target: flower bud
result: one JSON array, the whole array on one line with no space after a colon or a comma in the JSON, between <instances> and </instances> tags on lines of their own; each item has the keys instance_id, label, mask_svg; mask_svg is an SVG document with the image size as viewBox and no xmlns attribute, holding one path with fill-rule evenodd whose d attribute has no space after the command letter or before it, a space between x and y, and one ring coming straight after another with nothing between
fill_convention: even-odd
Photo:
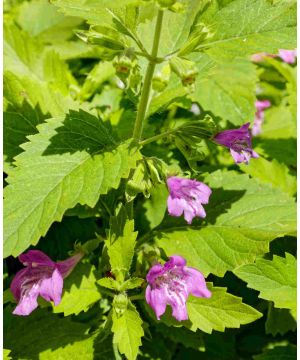
<instances>
[{"instance_id":1,"label":"flower bud","mask_svg":"<svg viewBox=\"0 0 300 360\"><path fill-rule=\"evenodd\" d=\"M121 75L129 76L131 70L135 64L135 61L125 55L121 55L121 56L116 57L113 62L114 67L115 67L117 75L123 74Z\"/></svg>"},{"instance_id":2,"label":"flower bud","mask_svg":"<svg viewBox=\"0 0 300 360\"><path fill-rule=\"evenodd\" d=\"M76 34L80 39L89 44L98 45L106 49L112 50L118 52L124 51L125 47L123 43L119 40L116 38L110 37L109 34L107 35L94 31L89 31L79 30L81 31L76 31Z\"/></svg>"},{"instance_id":3,"label":"flower bud","mask_svg":"<svg viewBox=\"0 0 300 360\"><path fill-rule=\"evenodd\" d=\"M187 41L182 47L178 53L178 56L184 56L192 52L197 51L198 46L205 42L206 40L210 38L215 34L211 32L211 31L206 25L202 23L198 23L194 28Z\"/></svg>"},{"instance_id":4,"label":"flower bud","mask_svg":"<svg viewBox=\"0 0 300 360\"><path fill-rule=\"evenodd\" d=\"M125 311L127 308L128 303L128 299L126 295L124 294L117 294L119 295L115 295L113 301L113 306L116 312L117 316L121 316Z\"/></svg>"},{"instance_id":5,"label":"flower bud","mask_svg":"<svg viewBox=\"0 0 300 360\"><path fill-rule=\"evenodd\" d=\"M198 71L197 66L196 68L195 63L189 60L183 58L177 57L173 57L170 61L170 65L172 70L176 75L180 77L183 85L185 86L189 86L194 84Z\"/></svg>"},{"instance_id":6,"label":"flower bud","mask_svg":"<svg viewBox=\"0 0 300 360\"><path fill-rule=\"evenodd\" d=\"M158 92L162 92L167 86L169 81L170 75L170 67L168 63L167 65L163 67L161 71L155 74L152 81L152 89Z\"/></svg>"}]
</instances>

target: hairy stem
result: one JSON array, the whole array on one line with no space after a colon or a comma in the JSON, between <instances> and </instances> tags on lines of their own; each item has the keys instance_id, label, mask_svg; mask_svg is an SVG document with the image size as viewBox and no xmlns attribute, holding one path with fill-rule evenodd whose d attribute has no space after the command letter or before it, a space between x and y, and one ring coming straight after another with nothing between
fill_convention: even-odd
<instances>
[{"instance_id":1,"label":"hairy stem","mask_svg":"<svg viewBox=\"0 0 300 360\"><path fill-rule=\"evenodd\" d=\"M133 133L133 137L136 141L140 140L142 133L143 123L145 116L149 100L149 96L151 88L151 84L156 64L156 58L157 56L160 37L162 25L163 15L163 11L159 10L158 12L155 30L152 49L151 55L151 59L149 61L146 72L145 76L140 100L136 119Z\"/></svg>"}]
</instances>

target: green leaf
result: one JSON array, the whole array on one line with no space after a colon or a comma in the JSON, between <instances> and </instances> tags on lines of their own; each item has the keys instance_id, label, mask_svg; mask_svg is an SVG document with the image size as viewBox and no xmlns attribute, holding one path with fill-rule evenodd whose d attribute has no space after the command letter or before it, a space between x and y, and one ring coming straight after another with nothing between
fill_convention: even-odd
<instances>
[{"instance_id":1,"label":"green leaf","mask_svg":"<svg viewBox=\"0 0 300 360\"><path fill-rule=\"evenodd\" d=\"M155 96L151 99L147 113L147 117L148 117L154 114L159 111L163 111L167 109L169 106L175 102L180 104L183 102L188 102L187 98L186 100L187 91L185 88L178 84L177 80L171 84L161 93Z\"/></svg>"},{"instance_id":2,"label":"green leaf","mask_svg":"<svg viewBox=\"0 0 300 360\"><path fill-rule=\"evenodd\" d=\"M199 329L210 334L213 330L221 331L225 331L225 328L239 328L241 324L246 324L254 321L261 317L262 314L250 306L243 303L241 298L232 295L226 292L226 288L216 287L212 287L210 283L208 287L212 292L212 297L208 299L204 298L189 297L187 304L189 319L193 325L190 326L191 330L195 331Z\"/></svg>"},{"instance_id":3,"label":"green leaf","mask_svg":"<svg viewBox=\"0 0 300 360\"><path fill-rule=\"evenodd\" d=\"M198 11L204 6L204 2L196 0L186 0L184 4L184 12L180 13L165 11L163 21L161 33L162 33L159 46L158 55L160 56L164 56L179 49L182 44L187 40L191 27L192 26ZM138 34L141 40L143 38L143 44L148 51L151 52L152 40L152 36L148 36L154 32L156 17L154 16L138 26Z\"/></svg>"},{"instance_id":4,"label":"green leaf","mask_svg":"<svg viewBox=\"0 0 300 360\"><path fill-rule=\"evenodd\" d=\"M67 318L63 319L45 310L37 309L29 317L17 317L7 313L5 315L8 324L5 330L5 347L11 349L11 357L14 359L29 359L38 358L43 360L66 359L77 357L88 360L94 360L94 352L93 345L95 336L87 334L89 327L85 324L71 321ZM24 331L24 329L30 329L30 331Z\"/></svg>"},{"instance_id":5,"label":"green leaf","mask_svg":"<svg viewBox=\"0 0 300 360\"><path fill-rule=\"evenodd\" d=\"M195 61L199 71L195 84L195 92L192 96L193 100L198 102L207 111L211 111L215 116L219 116L224 119L229 121L235 125L240 125L254 118L255 110L254 104L256 99L255 94L256 83L258 80L255 66L247 60L239 59L232 62L226 61L220 62L215 60L206 54L201 54L193 57L194 62Z\"/></svg>"},{"instance_id":6,"label":"green leaf","mask_svg":"<svg viewBox=\"0 0 300 360\"><path fill-rule=\"evenodd\" d=\"M5 70L13 72L14 74L31 76L35 78L41 78L43 71L43 48L42 44L32 38L26 33L20 30L17 26L12 23L7 22L4 27L4 47L3 49Z\"/></svg>"},{"instance_id":7,"label":"green leaf","mask_svg":"<svg viewBox=\"0 0 300 360\"><path fill-rule=\"evenodd\" d=\"M150 229L152 229L159 225L162 221L164 217L166 211L168 192L165 184L159 184L150 190L150 198L145 200L143 206L145 209L145 217L149 223Z\"/></svg>"},{"instance_id":8,"label":"green leaf","mask_svg":"<svg viewBox=\"0 0 300 360\"><path fill-rule=\"evenodd\" d=\"M86 78L84 83L80 91L80 96L83 100L87 99L92 95L93 95L96 90L100 88L103 83L108 80L113 76L115 75L115 70L111 62L99 62L89 73ZM102 105L97 105L100 106Z\"/></svg>"},{"instance_id":9,"label":"green leaf","mask_svg":"<svg viewBox=\"0 0 300 360\"><path fill-rule=\"evenodd\" d=\"M117 290L119 287L119 282L117 282L114 278L108 277L104 277L106 278L102 278L96 282L100 285L100 286L114 290Z\"/></svg>"},{"instance_id":10,"label":"green leaf","mask_svg":"<svg viewBox=\"0 0 300 360\"><path fill-rule=\"evenodd\" d=\"M117 8L124 7L128 5L137 5L143 1L139 0L117 0L113 2L109 0L59 0L50 0L56 6L65 14L70 16L74 16L82 18L93 24L102 24L111 22L111 17L106 8Z\"/></svg>"},{"instance_id":11,"label":"green leaf","mask_svg":"<svg viewBox=\"0 0 300 360\"><path fill-rule=\"evenodd\" d=\"M114 334L113 343L116 344L120 353L125 355L128 360L135 360L137 357L138 349L141 345L141 339L144 334L142 325L143 323L138 313L133 304L129 302L128 306L124 313L119 317L115 311L113 311L113 317L112 315L113 322L112 331Z\"/></svg>"},{"instance_id":12,"label":"green leaf","mask_svg":"<svg viewBox=\"0 0 300 360\"><path fill-rule=\"evenodd\" d=\"M30 76L17 76L12 72L6 71L4 74L4 94L7 101L15 107L19 108L18 112L22 111L23 102L28 102L33 109L38 112L41 112L44 118L48 118L52 116L60 116L66 113L71 109L78 110L79 106L70 96L62 96L61 91L56 91L52 88L45 81L41 81ZM25 117L29 116L26 112ZM21 112L23 116L25 115Z\"/></svg>"},{"instance_id":13,"label":"green leaf","mask_svg":"<svg viewBox=\"0 0 300 360\"><path fill-rule=\"evenodd\" d=\"M267 319L265 324L266 334L273 334L271 335L275 336L278 334L283 335L289 331L295 331L297 326L297 324L295 320L291 314L290 310L286 309L284 309L274 308L273 304L271 303L270 302L268 312Z\"/></svg>"},{"instance_id":14,"label":"green leaf","mask_svg":"<svg viewBox=\"0 0 300 360\"><path fill-rule=\"evenodd\" d=\"M10 302L14 303L15 301L15 299L10 289L9 288L7 289L3 292L3 304L5 304Z\"/></svg>"},{"instance_id":15,"label":"green leaf","mask_svg":"<svg viewBox=\"0 0 300 360\"><path fill-rule=\"evenodd\" d=\"M27 136L37 133L36 126L44 121L45 118L37 108L35 109L28 103L25 101L21 107L15 106L9 104L6 111L3 113L4 149L5 160L11 163L14 157L23 151L20 147L20 145L27 141Z\"/></svg>"},{"instance_id":16,"label":"green leaf","mask_svg":"<svg viewBox=\"0 0 300 360\"><path fill-rule=\"evenodd\" d=\"M137 288L137 287L141 287L141 286L145 281L145 280L141 278L134 277L127 280L121 285L120 290L120 291L124 291Z\"/></svg>"},{"instance_id":17,"label":"green leaf","mask_svg":"<svg viewBox=\"0 0 300 360\"><path fill-rule=\"evenodd\" d=\"M234 273L241 279L247 283L247 286L260 292L259 297L274 302L274 306L277 308L284 308L292 310L292 315L296 314L296 301L297 296L296 291L296 275L297 271L296 260L291 254L286 253L285 259L275 255L274 254L273 260L257 259L255 264L250 264L244 265L234 270Z\"/></svg>"},{"instance_id":18,"label":"green leaf","mask_svg":"<svg viewBox=\"0 0 300 360\"><path fill-rule=\"evenodd\" d=\"M111 269L114 274L118 277L120 276L120 280L122 281L129 271L132 260L134 253L135 244L136 242L137 232L134 232L134 221L128 219L128 216L125 207L121 207L117 215L111 218L109 236L105 243L106 243L108 249L108 253L110 260Z\"/></svg>"},{"instance_id":19,"label":"green leaf","mask_svg":"<svg viewBox=\"0 0 300 360\"><path fill-rule=\"evenodd\" d=\"M207 214L205 227L200 221L195 221L194 225L187 226L183 221L176 219L162 224L160 228L154 233L157 244L170 256L177 253L187 259L188 265L197 268L206 275L212 273L218 276L223 276L227 270L232 270L243 264L254 262L257 256L268 252L269 242L277 237L295 232L295 204L293 199L279 190L243 175L231 171L223 172L219 170L205 177L204 182L212 188L212 193L209 204L204 206Z\"/></svg>"},{"instance_id":20,"label":"green leaf","mask_svg":"<svg viewBox=\"0 0 300 360\"><path fill-rule=\"evenodd\" d=\"M296 193L297 185L296 177L291 175L289 170L287 166L279 162L274 158L271 162L261 157L251 162L247 165L241 164L240 167L243 171L253 177L257 178L263 182L268 183L275 187L280 189L288 194L292 196Z\"/></svg>"},{"instance_id":21,"label":"green leaf","mask_svg":"<svg viewBox=\"0 0 300 360\"><path fill-rule=\"evenodd\" d=\"M57 8L53 5L43 0L32 0L29 2L23 2L16 8L16 21L20 27L32 36L36 36L45 41L49 42L65 40L73 36L73 29L77 27L83 20L77 18L67 17L57 11ZM35 21L31 21L34 17Z\"/></svg>"},{"instance_id":22,"label":"green leaf","mask_svg":"<svg viewBox=\"0 0 300 360\"><path fill-rule=\"evenodd\" d=\"M288 108L282 105L280 106L273 106L265 111L265 118L264 122L262 126L262 133L259 137L263 139L283 139L296 138L297 131L296 130L296 123L293 118Z\"/></svg>"},{"instance_id":23,"label":"green leaf","mask_svg":"<svg viewBox=\"0 0 300 360\"><path fill-rule=\"evenodd\" d=\"M277 346L272 349L269 349L260 354L253 357L254 360L293 360L297 358L297 350L296 346L292 345L289 345L285 346Z\"/></svg>"},{"instance_id":24,"label":"green leaf","mask_svg":"<svg viewBox=\"0 0 300 360\"><path fill-rule=\"evenodd\" d=\"M215 58L231 58L241 56L245 56L260 52L277 53L279 48L285 49L296 48L296 1L283 2L273 5L268 0L236 0L230 2L228 5L220 9L216 8L215 12L206 17L205 12L199 15L199 24L204 23L212 36L203 41L198 48L207 52Z\"/></svg>"},{"instance_id":25,"label":"green leaf","mask_svg":"<svg viewBox=\"0 0 300 360\"><path fill-rule=\"evenodd\" d=\"M103 278L98 281L98 284L102 286L110 289L119 291L120 292L132 289L134 289L141 286L145 281L144 279L134 277L129 279L122 283L119 282L112 278L105 277L107 278Z\"/></svg>"},{"instance_id":26,"label":"green leaf","mask_svg":"<svg viewBox=\"0 0 300 360\"><path fill-rule=\"evenodd\" d=\"M107 193L109 189L118 187L121 179L128 177L131 168L135 167L136 162L140 157L139 153L130 147L130 141L117 145L100 119L82 111L78 112L71 111L66 118L54 118L39 126L39 134L29 137L30 141L22 146L25 151L16 158L16 168L10 174L7 180L9 184L5 190L5 231L6 235L4 249L5 256L12 254L16 256L26 249L30 244L36 244L41 236L45 235L51 224L55 221L60 221L65 211L73 207L78 203L94 207L100 195Z\"/></svg>"},{"instance_id":27,"label":"green leaf","mask_svg":"<svg viewBox=\"0 0 300 360\"><path fill-rule=\"evenodd\" d=\"M50 50L45 53L45 57L43 66L44 76L45 81L47 82L54 91L59 91L65 96L69 96L70 86L76 87L77 83L75 79L72 75L67 65L64 61L60 59L59 55L54 50Z\"/></svg>"},{"instance_id":28,"label":"green leaf","mask_svg":"<svg viewBox=\"0 0 300 360\"><path fill-rule=\"evenodd\" d=\"M12 350L4 349L3 350L3 359L6 360L10 360L12 359L10 355L11 351Z\"/></svg>"},{"instance_id":29,"label":"green leaf","mask_svg":"<svg viewBox=\"0 0 300 360\"><path fill-rule=\"evenodd\" d=\"M82 311L86 312L94 303L101 299L101 295L96 284L95 267L86 263L79 263L72 272L64 281L64 290L61 302L58 306L53 306L53 313L64 313L64 316L68 316L73 314L77 315Z\"/></svg>"}]
</instances>

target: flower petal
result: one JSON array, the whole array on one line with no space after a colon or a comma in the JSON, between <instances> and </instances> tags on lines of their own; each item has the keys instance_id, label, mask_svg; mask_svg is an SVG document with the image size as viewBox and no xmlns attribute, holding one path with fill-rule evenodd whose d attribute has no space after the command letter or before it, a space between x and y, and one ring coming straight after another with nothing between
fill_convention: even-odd
<instances>
[{"instance_id":1,"label":"flower petal","mask_svg":"<svg viewBox=\"0 0 300 360\"><path fill-rule=\"evenodd\" d=\"M151 306L155 313L158 320L160 320L160 316L164 314L166 307L168 299L167 295L166 290L165 288L161 288L159 289L152 289L148 290L148 293L146 299L147 303Z\"/></svg>"},{"instance_id":2,"label":"flower petal","mask_svg":"<svg viewBox=\"0 0 300 360\"><path fill-rule=\"evenodd\" d=\"M166 261L165 267L168 263L168 267L173 267L175 266L182 267L186 265L186 260L182 257L178 255L173 255L169 257L169 261L167 263Z\"/></svg>"},{"instance_id":3,"label":"flower petal","mask_svg":"<svg viewBox=\"0 0 300 360\"><path fill-rule=\"evenodd\" d=\"M164 272L164 267L160 264L157 264L153 265L147 274L146 278L148 283L153 284L158 275L162 275Z\"/></svg>"},{"instance_id":4,"label":"flower petal","mask_svg":"<svg viewBox=\"0 0 300 360\"><path fill-rule=\"evenodd\" d=\"M170 215L177 217L181 216L183 212L185 204L185 200L183 199L177 198L173 198L170 194L167 201L168 207L168 211Z\"/></svg>"},{"instance_id":5,"label":"flower petal","mask_svg":"<svg viewBox=\"0 0 300 360\"><path fill-rule=\"evenodd\" d=\"M60 303L61 299L62 292L63 286L63 279L58 269L55 269L53 272L52 277L41 280L39 293L45 300L54 302L54 305L58 305Z\"/></svg>"},{"instance_id":6,"label":"flower petal","mask_svg":"<svg viewBox=\"0 0 300 360\"><path fill-rule=\"evenodd\" d=\"M21 291L22 283L26 280L28 276L29 270L28 268L24 268L19 271L18 272L13 279L10 286L10 289L14 296L14 297L18 302L21 296Z\"/></svg>"},{"instance_id":7,"label":"flower petal","mask_svg":"<svg viewBox=\"0 0 300 360\"><path fill-rule=\"evenodd\" d=\"M71 257L63 261L58 262L56 263L56 267L59 271L64 279L65 278L72 272L72 271L79 261L83 258L84 254L81 252L79 252L77 253Z\"/></svg>"},{"instance_id":8,"label":"flower petal","mask_svg":"<svg viewBox=\"0 0 300 360\"><path fill-rule=\"evenodd\" d=\"M243 154L237 152L232 149L230 149L231 154L233 158L236 163L240 163L245 162L245 158Z\"/></svg>"},{"instance_id":9,"label":"flower petal","mask_svg":"<svg viewBox=\"0 0 300 360\"><path fill-rule=\"evenodd\" d=\"M29 250L26 254L22 254L18 257L21 262L26 266L30 266L35 267L40 265L45 266L54 266L55 263L45 254L41 251L37 250Z\"/></svg>"},{"instance_id":10,"label":"flower petal","mask_svg":"<svg viewBox=\"0 0 300 360\"><path fill-rule=\"evenodd\" d=\"M184 211L184 219L186 220L188 224L191 224L194 217L196 217L196 213L192 207L188 206L187 206Z\"/></svg>"},{"instance_id":11,"label":"flower petal","mask_svg":"<svg viewBox=\"0 0 300 360\"><path fill-rule=\"evenodd\" d=\"M186 276L185 279L186 285L187 283L188 292L197 297L202 297L209 298L211 297L211 293L207 288L204 276L201 272L193 268L189 267L184 267L184 272Z\"/></svg>"},{"instance_id":12,"label":"flower petal","mask_svg":"<svg viewBox=\"0 0 300 360\"><path fill-rule=\"evenodd\" d=\"M297 55L297 51L295 50L291 50L279 49L279 56L283 61L287 63L292 64L294 63Z\"/></svg>"},{"instance_id":13,"label":"flower petal","mask_svg":"<svg viewBox=\"0 0 300 360\"><path fill-rule=\"evenodd\" d=\"M34 284L31 288L24 292L17 306L13 312L13 314L17 315L26 316L30 314L33 310L37 308L38 304L37 302L37 298L39 294L39 284Z\"/></svg>"},{"instance_id":14,"label":"flower petal","mask_svg":"<svg viewBox=\"0 0 300 360\"><path fill-rule=\"evenodd\" d=\"M170 304L172 308L172 316L179 321L187 320L188 319L188 315L186 307L186 303L188 295L188 294L183 291L179 292L170 292L169 290L168 297L168 304Z\"/></svg>"},{"instance_id":15,"label":"flower petal","mask_svg":"<svg viewBox=\"0 0 300 360\"><path fill-rule=\"evenodd\" d=\"M251 157L254 158L259 158L259 156L253 149L252 152Z\"/></svg>"}]
</instances>

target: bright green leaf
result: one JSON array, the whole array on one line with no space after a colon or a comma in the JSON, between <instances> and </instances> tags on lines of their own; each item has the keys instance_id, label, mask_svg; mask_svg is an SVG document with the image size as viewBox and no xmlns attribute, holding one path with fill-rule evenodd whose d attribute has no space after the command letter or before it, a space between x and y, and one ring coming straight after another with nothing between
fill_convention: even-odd
<instances>
[{"instance_id":1,"label":"bright green leaf","mask_svg":"<svg viewBox=\"0 0 300 360\"><path fill-rule=\"evenodd\" d=\"M286 257L282 258L275 255L273 256L273 260L257 259L255 264L250 264L244 265L234 270L235 274L244 281L247 282L247 286L260 292L259 297L274 302L274 306L277 308L284 308L292 310L293 315L296 314L296 304L297 300L296 287L296 276L297 272L296 259L290 254L286 252Z\"/></svg>"},{"instance_id":2,"label":"bright green leaf","mask_svg":"<svg viewBox=\"0 0 300 360\"><path fill-rule=\"evenodd\" d=\"M207 111L211 111L215 116L219 116L224 119L238 126L254 118L255 110L255 91L257 79L257 75L253 64L246 60L240 59L233 62L218 62L206 54L200 54L193 57L200 73L196 76L195 92L192 96L193 100L198 102Z\"/></svg>"},{"instance_id":3,"label":"bright green leaf","mask_svg":"<svg viewBox=\"0 0 300 360\"><path fill-rule=\"evenodd\" d=\"M64 281L64 290L63 294L62 299L59 305L53 307L53 313L59 313L63 312L65 317L74 314L78 314L82 311L86 312L96 301L100 300L101 296L96 284L95 267L90 265L86 263L79 263L72 272Z\"/></svg>"},{"instance_id":4,"label":"bright green leaf","mask_svg":"<svg viewBox=\"0 0 300 360\"><path fill-rule=\"evenodd\" d=\"M121 291L123 291L138 288L136 287L141 287L141 286L145 281L144 279L140 278L139 278L134 277L127 280L121 285L120 290Z\"/></svg>"},{"instance_id":5,"label":"bright green leaf","mask_svg":"<svg viewBox=\"0 0 300 360\"><path fill-rule=\"evenodd\" d=\"M111 22L111 17L106 9L109 8L115 8L124 7L128 5L137 5L143 1L139 0L117 0L113 2L109 0L59 0L50 0L56 6L65 14L70 16L74 16L82 18L93 24L102 24Z\"/></svg>"},{"instance_id":6,"label":"bright green leaf","mask_svg":"<svg viewBox=\"0 0 300 360\"><path fill-rule=\"evenodd\" d=\"M143 206L145 209L145 215L151 229L152 229L159 225L162 221L164 217L166 211L168 192L165 184L160 184L150 190L150 198L145 200Z\"/></svg>"},{"instance_id":7,"label":"bright green leaf","mask_svg":"<svg viewBox=\"0 0 300 360\"><path fill-rule=\"evenodd\" d=\"M60 221L65 211L73 207L78 203L94 207L101 194L106 194L109 189L118 187L121 179L126 178L140 156L134 149L130 149L130 141L119 145L115 143L108 130L99 119L87 113L82 112L72 112L65 118L50 119L47 123L40 125L38 134L30 137L30 142L22 146L25 151L16 158L16 169L11 172L7 180L9 184L5 190L5 239L4 252L6 257L11 254L15 256L23 251L31 244L36 244L41 236L45 235L53 221Z\"/></svg>"},{"instance_id":8,"label":"bright green leaf","mask_svg":"<svg viewBox=\"0 0 300 360\"><path fill-rule=\"evenodd\" d=\"M69 17L66 17L62 14L58 12L56 7L48 2L43 0L32 0L29 2L23 2L16 8L16 20L20 27L32 36L36 36L45 41L58 41L65 40L73 36L73 29L77 27L82 21L81 19ZM34 17L35 21L31 21Z\"/></svg>"},{"instance_id":9,"label":"bright green leaf","mask_svg":"<svg viewBox=\"0 0 300 360\"><path fill-rule=\"evenodd\" d=\"M287 166L278 162L275 158L271 161L266 160L262 156L254 161L250 162L249 165L242 164L240 167L243 171L253 177L270 184L277 188L278 188L292 196L296 193L297 185L296 177L290 174L290 172Z\"/></svg>"},{"instance_id":10,"label":"bright green leaf","mask_svg":"<svg viewBox=\"0 0 300 360\"><path fill-rule=\"evenodd\" d=\"M212 330L223 331L227 328L239 328L241 324L246 324L255 321L263 315L250 306L243 303L241 298L232 295L226 292L226 288L214 287L208 286L212 292L212 297L208 299L206 298L199 298L191 296L189 298L187 304L189 319L192 323L191 328L194 332L197 328L208 333L212 333Z\"/></svg>"},{"instance_id":11,"label":"bright green leaf","mask_svg":"<svg viewBox=\"0 0 300 360\"><path fill-rule=\"evenodd\" d=\"M207 52L215 58L225 57L229 58L254 54L260 52L277 53L279 48L286 49L291 49L296 47L296 1L281 2L276 5L272 5L270 1L264 0L236 0L230 2L228 5L212 13L205 17L205 13L199 15L199 23L204 23L212 36L205 40L198 48Z\"/></svg>"},{"instance_id":12,"label":"bright green leaf","mask_svg":"<svg viewBox=\"0 0 300 360\"><path fill-rule=\"evenodd\" d=\"M119 288L119 284L114 278L108 277L104 277L106 278L102 278L96 282L100 285L100 286L114 290L117 290Z\"/></svg>"},{"instance_id":13,"label":"bright green leaf","mask_svg":"<svg viewBox=\"0 0 300 360\"><path fill-rule=\"evenodd\" d=\"M294 233L295 229L295 207L294 200L279 190L250 178L246 175L241 175L231 171L227 172L217 171L206 177L204 182L212 188L212 193L209 204L205 206L207 215L206 220L209 223L205 226L197 225L185 225L177 220L169 226L162 224L156 234L156 243L165 251L168 256L178 253L186 259L189 266L197 268L206 275L212 273L222 277L226 271L234 269L243 264L254 262L256 257L269 251L269 242L277 237Z\"/></svg>"},{"instance_id":14,"label":"bright green leaf","mask_svg":"<svg viewBox=\"0 0 300 360\"><path fill-rule=\"evenodd\" d=\"M12 359L10 355L11 351L12 350L4 349L3 350L3 359L6 360L10 360Z\"/></svg>"},{"instance_id":15,"label":"bright green leaf","mask_svg":"<svg viewBox=\"0 0 300 360\"><path fill-rule=\"evenodd\" d=\"M134 360L137 358L138 350L141 345L141 339L144 334L142 325L143 323L137 311L132 303L129 303L127 308L124 313L120 316L117 315L115 311L113 311L113 317L112 315L113 322L112 331L114 334L113 343L117 345L120 353L125 355L128 360Z\"/></svg>"},{"instance_id":16,"label":"bright green leaf","mask_svg":"<svg viewBox=\"0 0 300 360\"><path fill-rule=\"evenodd\" d=\"M134 232L134 221L128 219L128 216L125 207L121 207L117 215L111 218L109 236L106 242L112 272L118 277L119 275L121 276L120 280L124 280L121 278L126 275L129 271L132 260L134 253L135 244L136 242L137 232Z\"/></svg>"}]
</instances>

